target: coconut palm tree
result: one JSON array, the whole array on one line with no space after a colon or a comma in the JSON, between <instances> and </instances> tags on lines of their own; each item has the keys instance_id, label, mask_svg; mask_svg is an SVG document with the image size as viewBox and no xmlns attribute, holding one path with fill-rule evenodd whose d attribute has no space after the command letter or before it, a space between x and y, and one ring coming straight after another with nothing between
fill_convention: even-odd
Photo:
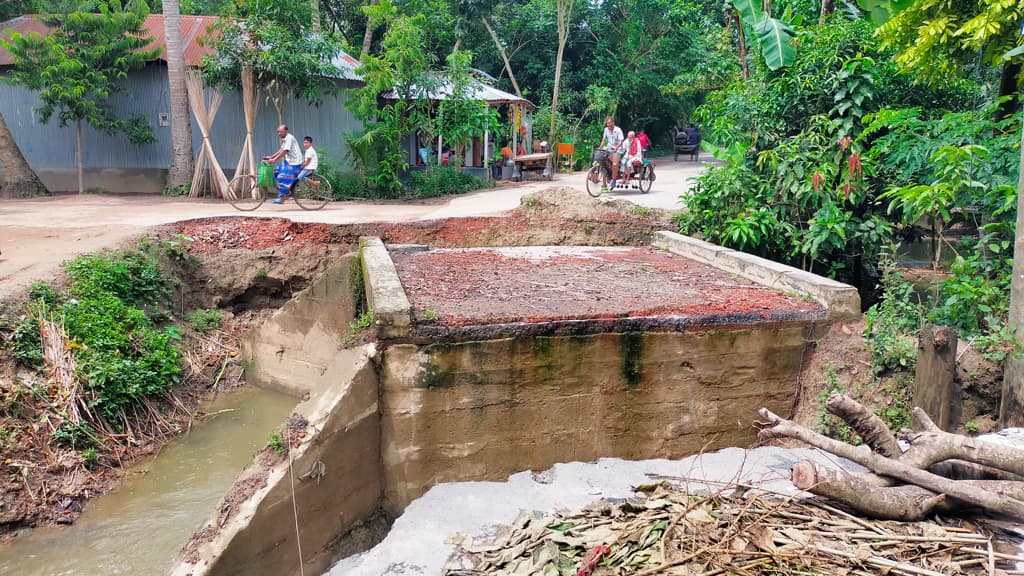
<instances>
[{"instance_id":1,"label":"coconut palm tree","mask_svg":"<svg viewBox=\"0 0 1024 576\"><path fill-rule=\"evenodd\" d=\"M166 50L171 112L171 136L172 152L167 186L181 186L187 184L193 176L193 157L191 123L185 77L180 17L179 0L163 0L164 23L166 42Z\"/></svg>"}]
</instances>

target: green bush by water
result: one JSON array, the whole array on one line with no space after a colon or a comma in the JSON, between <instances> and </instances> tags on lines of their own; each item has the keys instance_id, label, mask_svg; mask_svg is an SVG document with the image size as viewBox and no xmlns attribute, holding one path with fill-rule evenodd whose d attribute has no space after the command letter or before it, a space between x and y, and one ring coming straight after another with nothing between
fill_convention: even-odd
<instances>
[{"instance_id":1,"label":"green bush by water","mask_svg":"<svg viewBox=\"0 0 1024 576\"><path fill-rule=\"evenodd\" d=\"M137 404L142 398L162 393L179 380L179 331L174 325L160 326L159 322L170 317L166 307L170 282L157 264L163 249L142 241L138 246L121 251L96 253L80 257L64 265L69 279L66 291L59 292L47 284L38 283L29 288L30 300L23 314L14 325L9 344L19 362L29 366L39 366L42 362L42 344L40 340L40 318L63 325L76 366L76 374L85 388L95 393L90 409L116 427L122 413ZM57 440L81 448L85 429L65 430L62 426L63 434Z\"/></svg>"}]
</instances>

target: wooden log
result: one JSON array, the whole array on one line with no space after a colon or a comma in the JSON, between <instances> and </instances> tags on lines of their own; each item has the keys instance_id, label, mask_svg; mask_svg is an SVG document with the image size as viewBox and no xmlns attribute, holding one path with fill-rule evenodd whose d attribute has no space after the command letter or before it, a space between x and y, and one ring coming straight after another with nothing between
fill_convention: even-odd
<instances>
[{"instance_id":1,"label":"wooden log","mask_svg":"<svg viewBox=\"0 0 1024 576\"><path fill-rule=\"evenodd\" d=\"M821 466L810 460L795 463L792 472L792 480L797 487L812 493L837 500L872 518L911 521L923 520L933 513L949 513L969 508L968 504L911 484L896 486L879 486L875 474L857 474L842 470ZM1010 481L967 480L958 482L966 490L975 489L988 491L1018 500L1024 500L1024 482Z\"/></svg>"},{"instance_id":2,"label":"wooden log","mask_svg":"<svg viewBox=\"0 0 1024 576\"><path fill-rule=\"evenodd\" d=\"M1024 477L1005 471L975 463L961 460L948 460L927 466L928 470L935 474L958 480L963 479L979 479L1017 481L1024 480ZM939 428L935 425L923 410L915 407L912 412L912 425L916 431L942 432ZM902 430L899 435L903 436L913 431Z\"/></svg>"},{"instance_id":3,"label":"wooden log","mask_svg":"<svg viewBox=\"0 0 1024 576\"><path fill-rule=\"evenodd\" d=\"M948 430L955 425L952 418L954 393L955 358L958 338L954 327L926 325L921 328L918 347L919 351L913 391L913 403L923 408L932 418L937 426L944 430Z\"/></svg>"},{"instance_id":4,"label":"wooden log","mask_svg":"<svg viewBox=\"0 0 1024 576\"><path fill-rule=\"evenodd\" d=\"M909 521L923 520L935 511L936 507L943 506L943 511L947 511L946 497L913 485L883 487L862 475L816 465L813 461L805 460L796 463L792 470L792 481L797 488L841 502L869 517L877 519Z\"/></svg>"},{"instance_id":5,"label":"wooden log","mask_svg":"<svg viewBox=\"0 0 1024 576\"><path fill-rule=\"evenodd\" d=\"M914 411L915 421L922 423L926 431L902 430L901 437L910 443L910 447L900 458L900 462L909 466L924 469L943 461L955 459L976 463L1024 477L1024 449L1004 445L979 439L946 432L927 424L928 415L915 406Z\"/></svg>"},{"instance_id":6,"label":"wooden log","mask_svg":"<svg viewBox=\"0 0 1024 576\"><path fill-rule=\"evenodd\" d=\"M902 454L896 439L882 420L863 405L844 394L832 392L825 403L827 411L843 419L863 440L872 450L886 457L895 458Z\"/></svg>"},{"instance_id":7,"label":"wooden log","mask_svg":"<svg viewBox=\"0 0 1024 576\"><path fill-rule=\"evenodd\" d=\"M766 421L759 433L759 437L785 437L798 439L808 444L863 465L878 474L893 477L963 501L991 512L1024 520L1024 502L972 487L966 488L955 481L907 465L901 462L878 455L826 437L793 422L782 418L765 408L760 408L759 413Z\"/></svg>"}]
</instances>

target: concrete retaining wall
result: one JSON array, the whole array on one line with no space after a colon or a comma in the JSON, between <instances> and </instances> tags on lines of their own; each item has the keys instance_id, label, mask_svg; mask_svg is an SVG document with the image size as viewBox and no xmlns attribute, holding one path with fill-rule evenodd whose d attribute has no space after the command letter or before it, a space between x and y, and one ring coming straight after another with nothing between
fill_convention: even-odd
<instances>
[{"instance_id":1,"label":"concrete retaining wall","mask_svg":"<svg viewBox=\"0 0 1024 576\"><path fill-rule=\"evenodd\" d=\"M388 507L397 512L437 483L464 480L500 480L517 471L545 469L556 463L612 457L631 459L674 458L726 446L748 446L756 439L751 423L759 406L787 414L793 406L802 355L815 326L809 323L696 332L601 334L587 336L519 338L422 346L407 344L389 346L383 354L381 410L385 492Z\"/></svg>"},{"instance_id":2,"label":"concrete retaining wall","mask_svg":"<svg viewBox=\"0 0 1024 576\"><path fill-rule=\"evenodd\" d=\"M411 307L385 247L378 238L361 239L361 258L347 257L245 339L243 356L251 383L309 396L296 410L309 421L309 436L291 453L294 463L257 461L236 484L207 526L197 533L174 575L294 574L298 569L292 477L304 568L309 574L321 573L332 559L330 542L382 507L395 515L435 484L452 481L503 479L517 471L548 468L555 463L613 457L632 459L677 458L706 449L748 445L756 438L751 423L759 406L785 415L792 409L805 350L823 324L820 317L771 322L689 327L642 332L589 330L558 335L519 335L433 343L413 331ZM777 288L811 295L828 309L830 322L860 312L855 289L793 269L669 233L657 233L655 245ZM341 347L358 304L352 300L364 285L384 350L374 367L375 345L350 350Z\"/></svg>"},{"instance_id":3,"label":"concrete retaining wall","mask_svg":"<svg viewBox=\"0 0 1024 576\"><path fill-rule=\"evenodd\" d=\"M247 333L242 340L242 356L248 383L300 396L313 389L342 348L342 341L348 330L348 323L355 317L356 304L354 294L361 293L358 255L351 254L343 257L308 288L294 297L261 326Z\"/></svg>"},{"instance_id":4,"label":"concrete retaining wall","mask_svg":"<svg viewBox=\"0 0 1024 576\"><path fill-rule=\"evenodd\" d=\"M379 508L382 494L382 476L379 445L380 431L376 372L370 359L374 352L373 345L340 352L327 368L319 385L312 388L310 398L296 407L296 413L308 420L308 436L286 458L265 453L243 473L218 507L218 512L194 537L181 562L172 572L173 576L224 576L262 574L286 575L299 573L299 559L296 534L296 513L304 568L307 574L321 574L334 559L329 551L332 541Z\"/></svg>"}]
</instances>

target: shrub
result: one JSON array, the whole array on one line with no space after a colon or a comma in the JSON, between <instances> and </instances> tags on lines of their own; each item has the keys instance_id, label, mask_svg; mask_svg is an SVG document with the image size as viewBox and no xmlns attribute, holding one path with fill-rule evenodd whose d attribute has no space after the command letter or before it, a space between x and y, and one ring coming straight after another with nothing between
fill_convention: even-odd
<instances>
[{"instance_id":1,"label":"shrub","mask_svg":"<svg viewBox=\"0 0 1024 576\"><path fill-rule=\"evenodd\" d=\"M13 327L10 345L18 361L29 366L40 366L43 360L38 318L41 314L63 324L77 368L77 376L83 383L83 393L90 403L90 409L116 427L124 411L131 408L142 398L163 392L179 380L179 353L177 345L180 335L174 325L161 329L153 318L164 318L169 282L156 262L162 253L143 241L138 247L116 252L106 252L82 256L65 265L69 280L66 293L58 294L49 284L35 283L28 290L33 299ZM68 428L58 435L57 441L80 448L88 430Z\"/></svg>"},{"instance_id":2,"label":"shrub","mask_svg":"<svg viewBox=\"0 0 1024 576\"><path fill-rule=\"evenodd\" d=\"M864 334L872 353L872 368L877 375L893 370L911 370L915 367L917 358L917 335L919 334L922 310L912 284L905 281L902 274L893 269L891 261L885 264L881 283L882 291L881 300L865 312L866 328Z\"/></svg>"},{"instance_id":3,"label":"shrub","mask_svg":"<svg viewBox=\"0 0 1024 576\"><path fill-rule=\"evenodd\" d=\"M435 167L427 170L412 172L405 186L406 193L411 196L422 198L426 198L463 193L481 188L483 184L474 175L449 167Z\"/></svg>"},{"instance_id":4,"label":"shrub","mask_svg":"<svg viewBox=\"0 0 1024 576\"><path fill-rule=\"evenodd\" d=\"M198 309L188 314L186 319L196 331L205 333L211 330L220 328L222 325L222 315L220 310L214 309Z\"/></svg>"}]
</instances>

